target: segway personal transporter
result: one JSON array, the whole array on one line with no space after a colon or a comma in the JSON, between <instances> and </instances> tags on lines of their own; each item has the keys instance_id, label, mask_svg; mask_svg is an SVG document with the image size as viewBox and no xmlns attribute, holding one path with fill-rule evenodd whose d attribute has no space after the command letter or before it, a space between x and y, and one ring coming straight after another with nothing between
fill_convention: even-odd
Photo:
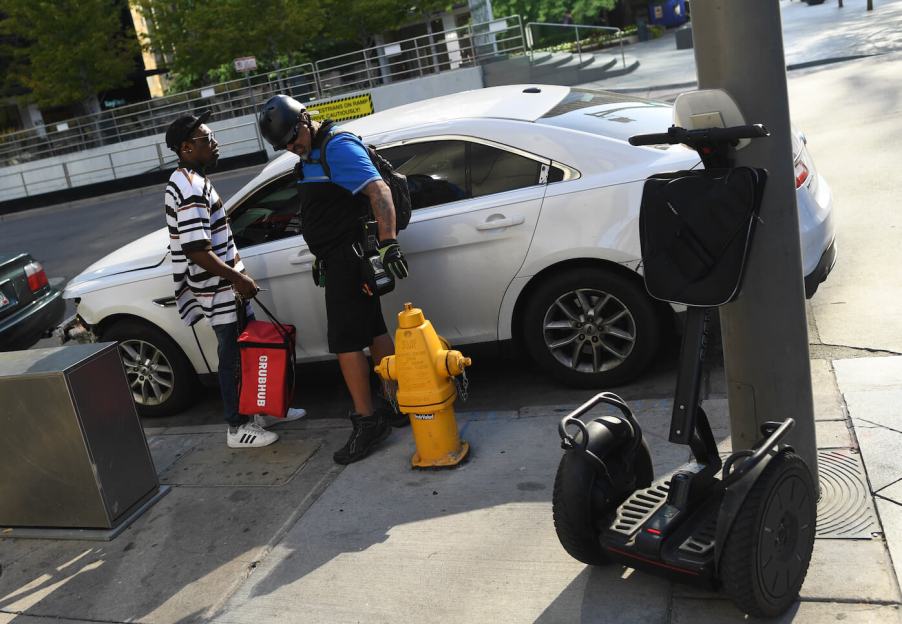
<instances>
[{"instance_id":1,"label":"segway personal transporter","mask_svg":"<svg viewBox=\"0 0 902 624\"><path fill-rule=\"evenodd\" d=\"M706 169L653 175L645 183L641 207L640 232L646 288L655 299L688 305L669 435L670 443L688 445L693 459L670 475L654 482L651 456L639 423L626 403L614 393L602 392L563 418L558 428L565 451L556 474L553 497L554 524L563 547L577 560L593 565L616 563L724 592L744 612L757 617L771 617L786 611L797 598L811 558L815 531L817 491L808 465L782 440L795 423L791 417L761 425L761 438L752 449L735 451L722 463L706 414L700 404L700 387L710 311L738 296L745 262L754 231L766 176L765 170L733 166L733 153L741 141L769 136L762 125L686 129L675 125L665 133L630 137L631 145L685 144L699 152ZM684 95L675 104L675 122L688 126L711 124L712 114L722 125L743 123L737 107L725 92L702 91ZM600 403L615 407L615 413L584 421L580 418Z\"/></svg>"}]
</instances>

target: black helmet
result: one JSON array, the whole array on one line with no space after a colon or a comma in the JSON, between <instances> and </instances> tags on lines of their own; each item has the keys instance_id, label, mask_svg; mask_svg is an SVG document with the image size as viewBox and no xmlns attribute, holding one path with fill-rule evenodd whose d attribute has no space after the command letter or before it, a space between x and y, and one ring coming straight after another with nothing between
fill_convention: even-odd
<instances>
[{"instance_id":1,"label":"black helmet","mask_svg":"<svg viewBox=\"0 0 902 624\"><path fill-rule=\"evenodd\" d=\"M301 114L306 111L306 107L301 103L291 97L279 94L272 97L264 104L259 114L258 120L260 131L264 139L272 145L275 150L283 149L296 137Z\"/></svg>"}]
</instances>

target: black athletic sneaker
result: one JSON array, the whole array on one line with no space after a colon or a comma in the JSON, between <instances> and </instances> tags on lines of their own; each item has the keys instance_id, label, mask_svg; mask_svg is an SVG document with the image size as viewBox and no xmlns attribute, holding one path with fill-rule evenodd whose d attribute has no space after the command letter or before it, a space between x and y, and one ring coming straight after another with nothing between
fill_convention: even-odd
<instances>
[{"instance_id":1,"label":"black athletic sneaker","mask_svg":"<svg viewBox=\"0 0 902 624\"><path fill-rule=\"evenodd\" d=\"M375 410L375 414L380 415L391 424L392 427L399 428L409 426L410 422L408 415L396 410L391 404L379 398Z\"/></svg>"},{"instance_id":2,"label":"black athletic sneaker","mask_svg":"<svg viewBox=\"0 0 902 624\"><path fill-rule=\"evenodd\" d=\"M391 431L391 426L384 416L378 412L369 417L364 417L352 412L350 414L353 430L345 446L340 449L333 454L333 459L336 463L344 465L358 461L366 457L376 446L387 438Z\"/></svg>"}]
</instances>

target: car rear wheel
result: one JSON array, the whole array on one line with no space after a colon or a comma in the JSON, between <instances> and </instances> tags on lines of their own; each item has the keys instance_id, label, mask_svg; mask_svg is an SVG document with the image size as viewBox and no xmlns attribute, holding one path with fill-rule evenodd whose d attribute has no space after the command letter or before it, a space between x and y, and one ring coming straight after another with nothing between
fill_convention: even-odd
<instances>
[{"instance_id":1,"label":"car rear wheel","mask_svg":"<svg viewBox=\"0 0 902 624\"><path fill-rule=\"evenodd\" d=\"M582 267L563 273L558 273L543 281L531 295L524 310L522 331L526 348L532 358L553 377L568 385L584 388L608 387L632 381L649 366L658 348L661 337L661 319L654 304L639 282L601 267Z\"/></svg>"},{"instance_id":2,"label":"car rear wheel","mask_svg":"<svg viewBox=\"0 0 902 624\"><path fill-rule=\"evenodd\" d=\"M103 332L102 340L118 341L127 380L140 416L157 417L174 415L190 405L196 385L196 376L184 353L172 339L159 329L148 324L134 321L119 321Z\"/></svg>"}]
</instances>

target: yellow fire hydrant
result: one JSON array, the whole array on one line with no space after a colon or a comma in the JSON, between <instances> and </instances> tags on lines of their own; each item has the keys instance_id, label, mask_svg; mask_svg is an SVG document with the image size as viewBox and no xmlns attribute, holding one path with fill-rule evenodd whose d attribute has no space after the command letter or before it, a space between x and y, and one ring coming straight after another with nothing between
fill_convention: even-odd
<instances>
[{"instance_id":1,"label":"yellow fire hydrant","mask_svg":"<svg viewBox=\"0 0 902 624\"><path fill-rule=\"evenodd\" d=\"M458 351L449 349L419 308L414 308L411 303L404 303L404 310L398 314L398 328L395 335L395 355L385 357L374 369L383 380L398 382L397 403L400 411L409 415L417 451L410 460L413 468L442 468L456 466L466 458L469 450L468 443L460 439L453 407L457 393L453 378L463 373L472 362Z\"/></svg>"}]
</instances>

